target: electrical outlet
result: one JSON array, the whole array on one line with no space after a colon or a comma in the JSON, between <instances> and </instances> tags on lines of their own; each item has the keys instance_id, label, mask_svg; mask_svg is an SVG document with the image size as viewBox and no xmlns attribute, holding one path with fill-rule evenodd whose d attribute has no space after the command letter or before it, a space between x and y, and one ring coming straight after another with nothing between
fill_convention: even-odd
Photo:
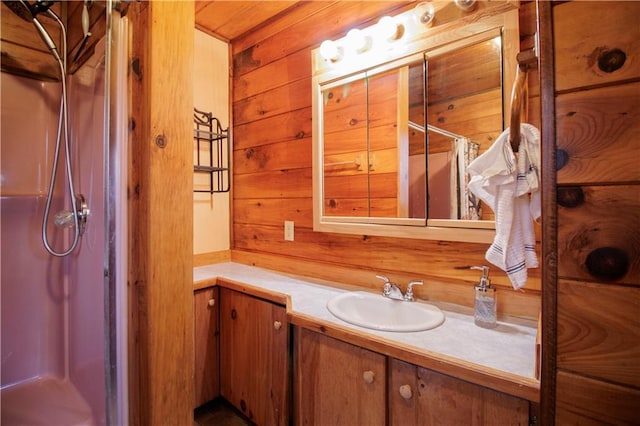
<instances>
[{"instance_id":1,"label":"electrical outlet","mask_svg":"<svg viewBox=\"0 0 640 426\"><path fill-rule=\"evenodd\" d=\"M284 221L284 237L285 241L294 241L294 222L292 221Z\"/></svg>"}]
</instances>

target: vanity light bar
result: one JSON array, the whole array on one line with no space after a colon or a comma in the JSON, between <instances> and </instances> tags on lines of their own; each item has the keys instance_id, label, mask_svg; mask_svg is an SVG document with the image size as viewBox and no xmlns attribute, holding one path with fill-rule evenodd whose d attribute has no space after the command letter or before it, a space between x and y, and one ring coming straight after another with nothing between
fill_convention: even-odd
<instances>
[{"instance_id":1,"label":"vanity light bar","mask_svg":"<svg viewBox=\"0 0 640 426\"><path fill-rule=\"evenodd\" d=\"M355 29L351 29L344 38L337 41L331 40L325 40L320 47L320 54L323 59L328 61L335 62L339 61L344 58L346 54L358 54L363 53L372 49L374 40L379 45L384 45L398 40L402 38L406 29L402 19L408 14L402 14L396 17L383 16L378 23L364 30ZM435 16L435 9L432 3L426 1L417 4L415 8L409 13L419 26L427 27L431 25Z\"/></svg>"},{"instance_id":2,"label":"vanity light bar","mask_svg":"<svg viewBox=\"0 0 640 426\"><path fill-rule=\"evenodd\" d=\"M396 18L388 16L383 16L377 24L365 30L355 29L351 29L344 38L337 41L331 40L325 40L320 47L320 54L322 58L328 61L336 62L340 60L347 54L358 54L366 52L372 49L375 40L377 44L387 43L399 40L402 36L404 31L404 27Z\"/></svg>"},{"instance_id":3,"label":"vanity light bar","mask_svg":"<svg viewBox=\"0 0 640 426\"><path fill-rule=\"evenodd\" d=\"M330 63L334 63L357 58L360 62L364 56L375 56L389 51L405 44L395 44L398 40L406 39L406 43L410 43L415 36L422 33L433 24L436 14L436 8L432 1L421 1L412 9L395 16L383 16L375 25L362 29L351 29L344 38L336 40L326 40L322 42L318 52L320 59ZM477 5L477 0L454 0L456 7L466 13L472 11Z\"/></svg>"}]
</instances>

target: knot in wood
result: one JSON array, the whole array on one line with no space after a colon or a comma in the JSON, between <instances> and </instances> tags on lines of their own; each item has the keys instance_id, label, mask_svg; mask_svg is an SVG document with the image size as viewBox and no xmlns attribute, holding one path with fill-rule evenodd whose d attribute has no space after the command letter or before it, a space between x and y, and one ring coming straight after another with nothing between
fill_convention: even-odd
<instances>
[{"instance_id":1,"label":"knot in wood","mask_svg":"<svg viewBox=\"0 0 640 426\"><path fill-rule=\"evenodd\" d=\"M167 144L167 139L165 135L157 135L155 141L156 145L161 148L165 148Z\"/></svg>"},{"instance_id":2,"label":"knot in wood","mask_svg":"<svg viewBox=\"0 0 640 426\"><path fill-rule=\"evenodd\" d=\"M562 149L558 149L556 152L556 170L559 170L566 166L566 165L569 161L569 153L566 151Z\"/></svg>"},{"instance_id":3,"label":"knot in wood","mask_svg":"<svg viewBox=\"0 0 640 426\"><path fill-rule=\"evenodd\" d=\"M625 251L616 247L600 247L590 252L587 257L585 264L590 274L596 278L605 281L616 281L623 278L627 274L629 267L629 257Z\"/></svg>"},{"instance_id":4,"label":"knot in wood","mask_svg":"<svg viewBox=\"0 0 640 426\"><path fill-rule=\"evenodd\" d=\"M603 51L598 57L598 67L601 71L611 73L619 69L623 66L626 61L626 56L625 52L620 49L615 48L615 49Z\"/></svg>"},{"instance_id":5,"label":"knot in wood","mask_svg":"<svg viewBox=\"0 0 640 426\"><path fill-rule=\"evenodd\" d=\"M574 208L579 206L583 204L585 200L584 192L581 187L562 187L558 188L557 197L557 201L560 206L568 208Z\"/></svg>"}]
</instances>

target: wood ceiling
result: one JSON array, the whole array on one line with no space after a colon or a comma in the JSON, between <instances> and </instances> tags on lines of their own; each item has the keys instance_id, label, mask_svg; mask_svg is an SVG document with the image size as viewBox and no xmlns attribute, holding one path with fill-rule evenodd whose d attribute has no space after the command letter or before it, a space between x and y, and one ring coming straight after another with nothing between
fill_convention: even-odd
<instances>
[{"instance_id":1,"label":"wood ceiling","mask_svg":"<svg viewBox=\"0 0 640 426\"><path fill-rule=\"evenodd\" d=\"M226 0L214 0L212 1L196 1L195 9L196 19L196 27L226 41L230 41L246 33L252 29L293 7L301 1L248 1Z\"/></svg>"}]
</instances>

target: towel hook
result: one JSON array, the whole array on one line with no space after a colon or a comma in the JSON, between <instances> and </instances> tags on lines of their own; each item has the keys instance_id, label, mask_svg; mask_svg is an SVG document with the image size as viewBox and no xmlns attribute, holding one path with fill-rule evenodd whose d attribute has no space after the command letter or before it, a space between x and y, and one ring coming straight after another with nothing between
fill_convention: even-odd
<instances>
[{"instance_id":1,"label":"towel hook","mask_svg":"<svg viewBox=\"0 0 640 426\"><path fill-rule=\"evenodd\" d=\"M512 89L511 104L510 130L509 135L509 142L514 153L518 152L520 137L520 129L521 111L523 104L527 78L527 73L528 69L536 65L538 60L535 49L531 49L518 53L517 58L518 65L514 84Z\"/></svg>"}]
</instances>

